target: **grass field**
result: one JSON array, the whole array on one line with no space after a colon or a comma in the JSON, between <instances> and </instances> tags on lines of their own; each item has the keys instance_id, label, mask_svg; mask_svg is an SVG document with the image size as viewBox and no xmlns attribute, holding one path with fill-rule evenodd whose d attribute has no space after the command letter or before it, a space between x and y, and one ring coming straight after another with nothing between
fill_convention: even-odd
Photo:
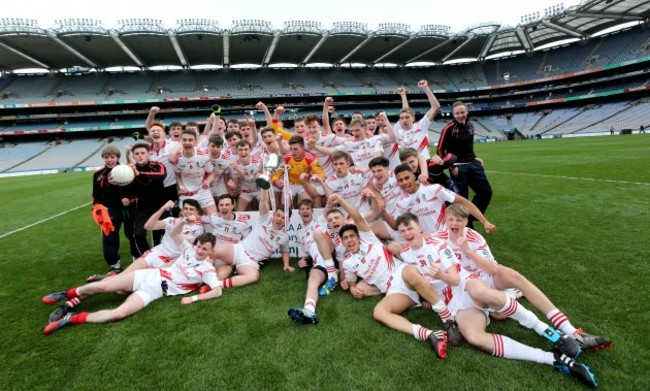
<instances>
[{"instance_id":1,"label":"grass field","mask_svg":"<svg viewBox=\"0 0 650 391\"><path fill-rule=\"evenodd\" d=\"M68 328L47 337L41 335L51 309L39 301L44 294L78 285L89 275L103 270L99 230L90 219L90 207L84 207L0 239L0 287L2 320L0 377L5 390L65 390L324 389L386 390L475 389L500 390L541 389L556 390L585 388L580 383L543 365L494 358L471 347L450 348L448 361L437 360L427 344L386 328L373 321L371 315L378 298L358 301L340 291L319 302L320 325L312 327L294 325L287 316L288 307L303 305L305 282L303 274L282 272L281 262L273 262L263 270L259 284L225 292L222 298L185 307L178 297L160 299L135 315L118 323ZM632 136L508 142L476 145L479 156L483 157L495 195L487 215L499 230L487 239L498 260L521 271L542 288L575 325L591 333L609 337L616 344L613 350L584 354L580 359L592 367L602 389L648 390L650 296L648 292L650 221L650 136ZM89 202L91 177L88 173L0 179L1 235ZM543 349L551 348L541 337L511 321L493 321L489 329ZM90 311L117 306L124 298L118 295L103 295L85 301L79 309ZM409 320L439 329L440 321L428 310L415 309L406 313ZM123 259L128 259L128 248L123 246Z\"/></svg>"}]
</instances>

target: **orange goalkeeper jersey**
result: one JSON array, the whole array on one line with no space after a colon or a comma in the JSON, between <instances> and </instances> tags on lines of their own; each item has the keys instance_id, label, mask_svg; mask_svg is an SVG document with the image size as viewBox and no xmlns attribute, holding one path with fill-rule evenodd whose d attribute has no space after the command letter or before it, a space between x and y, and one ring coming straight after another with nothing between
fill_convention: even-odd
<instances>
[{"instance_id":1,"label":"orange goalkeeper jersey","mask_svg":"<svg viewBox=\"0 0 650 391\"><path fill-rule=\"evenodd\" d=\"M300 160L295 160L293 156L289 154L285 154L283 157L284 163L290 167L288 172L289 182L292 184L300 184L300 176L302 173L315 174L325 178L325 175L315 156L309 152L305 152L305 156ZM280 167L274 174L272 180L274 182L280 179L284 172L284 167Z\"/></svg>"}]
</instances>

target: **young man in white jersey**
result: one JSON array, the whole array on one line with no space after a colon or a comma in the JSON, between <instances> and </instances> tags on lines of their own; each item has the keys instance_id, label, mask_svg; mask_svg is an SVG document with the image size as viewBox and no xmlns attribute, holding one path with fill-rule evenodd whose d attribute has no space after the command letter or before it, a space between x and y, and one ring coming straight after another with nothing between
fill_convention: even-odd
<instances>
[{"instance_id":1,"label":"young man in white jersey","mask_svg":"<svg viewBox=\"0 0 650 391\"><path fill-rule=\"evenodd\" d=\"M400 111L399 121L393 126L399 147L404 148L409 147L414 148L426 159L430 159L428 131L431 122L440 108L440 104L429 87L427 80L419 80L418 85L425 93L430 104L430 108L425 114L421 120L415 123L415 113L410 107L403 107Z\"/></svg>"},{"instance_id":2,"label":"young man in white jersey","mask_svg":"<svg viewBox=\"0 0 650 391\"><path fill-rule=\"evenodd\" d=\"M425 301L433 300L433 307L441 318L449 340L455 346L461 339L458 328L449 311L444 308L451 296L451 286L458 285L459 281L455 257L444 241L424 237L416 215L408 213L397 218L397 222L400 233L407 244L402 251L401 256L404 263L397 267L389 279L386 295L376 306L373 313L374 319L393 329L412 335L419 340L428 341L437 353L439 358L446 358L446 347L442 349L440 340L445 338L444 333L436 332L411 322L401 315L409 309L421 305L421 296ZM425 280L423 284L419 275Z\"/></svg>"},{"instance_id":3,"label":"young man in white jersey","mask_svg":"<svg viewBox=\"0 0 650 391\"><path fill-rule=\"evenodd\" d=\"M315 140L311 139L309 145L310 150L315 150L321 153L332 155L338 151L345 152L350 155L355 166L358 170L367 171L368 167L368 163L372 158L382 156L383 152L382 139L374 137L370 139L366 139L366 125L364 119L356 119L351 122L351 132L353 136L353 140L349 140L342 144L332 148L329 148L318 145Z\"/></svg>"},{"instance_id":4,"label":"young man in white jersey","mask_svg":"<svg viewBox=\"0 0 650 391\"><path fill-rule=\"evenodd\" d=\"M298 233L298 256L301 257L298 263L299 267L308 269L307 289L303 308L293 307L288 312L290 319L299 324L319 324L319 319L316 313L316 307L320 296L324 296L334 289L337 279L334 262L332 258L332 247L329 239L324 232L326 228L321 221L313 220L312 200L302 200L299 207L299 211L303 224L302 228ZM327 292L320 292L321 286L329 280L332 280Z\"/></svg>"},{"instance_id":5,"label":"young man in white jersey","mask_svg":"<svg viewBox=\"0 0 650 391\"><path fill-rule=\"evenodd\" d=\"M372 190L382 196L385 204L385 213L391 216L395 216L396 203L402 194L402 190L398 185L394 173L389 169L390 163L386 157L373 158L369 163L369 167L372 175L372 177L367 186ZM370 223L374 233L381 239L388 240L393 240L403 244L403 240L398 231L391 228L386 222L382 215L378 218Z\"/></svg>"},{"instance_id":6,"label":"young man in white jersey","mask_svg":"<svg viewBox=\"0 0 650 391\"><path fill-rule=\"evenodd\" d=\"M171 238L169 233L178 219L171 217L162 218L163 215L169 215L169 211L175 206L175 201L169 200L145 222L144 228L149 231L164 231L165 233L162 237L161 242L151 249L146 251L126 268L123 272L128 272L149 267L162 267L173 260L180 255L181 251ZM203 212L197 201L192 199L184 200L180 214L180 218L190 220L190 222L185 224L182 229L182 233L190 243L205 231L203 222L201 219ZM87 278L86 282L95 282L119 274L111 271L105 274L99 274L93 275Z\"/></svg>"},{"instance_id":7,"label":"young man in white jersey","mask_svg":"<svg viewBox=\"0 0 650 391\"><path fill-rule=\"evenodd\" d=\"M238 243L221 243L216 245L212 257L215 262L215 266L228 265L234 266L238 275L221 281L223 288L230 288L253 284L259 280L259 262L270 258L277 249L281 249L283 262L285 271L292 271L289 261L288 241L289 237L286 231L285 215L284 210L278 209L271 211L269 205L269 190L260 189L259 218L251 233Z\"/></svg>"},{"instance_id":8,"label":"young man in white jersey","mask_svg":"<svg viewBox=\"0 0 650 391\"><path fill-rule=\"evenodd\" d=\"M315 140L316 145L322 146L328 148L334 147L340 145L346 141L346 139L338 136L330 132L326 133L322 130L319 119L316 115L306 115L305 120L308 132L308 136L306 140L309 144L309 140ZM328 176L332 176L334 172L330 155L316 151L314 151L320 165L323 169L327 177Z\"/></svg>"},{"instance_id":9,"label":"young man in white jersey","mask_svg":"<svg viewBox=\"0 0 650 391\"><path fill-rule=\"evenodd\" d=\"M415 175L408 165L402 164L395 169L395 174L398 184L403 192L396 204L395 215L392 216L387 213L383 215L390 228L397 229L394 218L405 213L410 212L418 216L420 222L425 232L433 233L443 228L445 224L445 213L446 203L457 203L466 207L484 226L487 233L491 233L496 230L496 226L489 222L478 209L471 202L464 198L437 184L421 184L416 181Z\"/></svg>"},{"instance_id":10,"label":"young man in white jersey","mask_svg":"<svg viewBox=\"0 0 650 391\"><path fill-rule=\"evenodd\" d=\"M336 151L332 156L332 163L334 170L334 174L324 180L321 178L315 178L321 185L327 198L334 193L339 194L349 202L354 208L359 209L363 204L364 200L362 192L367 186L370 179L370 175L366 174L350 172L350 157L346 152Z\"/></svg>"},{"instance_id":11,"label":"young man in white jersey","mask_svg":"<svg viewBox=\"0 0 650 391\"><path fill-rule=\"evenodd\" d=\"M384 143L384 155L389 161L389 168L391 171L400 164L399 157L399 146L397 143L395 137L395 142L391 143ZM375 116L377 130L376 134L388 134L389 129L393 129L393 133L394 135L394 130L390 124L385 112L378 112Z\"/></svg>"},{"instance_id":12,"label":"young man in white jersey","mask_svg":"<svg viewBox=\"0 0 650 391\"><path fill-rule=\"evenodd\" d=\"M214 176L210 185L210 191L215 203L219 196L227 194L228 190L226 184L225 174L229 169L232 162L230 158L229 151L223 149L224 139L218 134L213 134L208 137L208 149L213 169Z\"/></svg>"},{"instance_id":13,"label":"young man in white jersey","mask_svg":"<svg viewBox=\"0 0 650 391\"><path fill-rule=\"evenodd\" d=\"M448 221L448 242L453 244L461 254L461 283L453 291L453 295L448 308L455 317L462 335L472 345L496 357L530 361L553 366L557 370L572 376L594 389L597 385L594 375L587 366L574 360L581 351L579 343L569 336L560 334L554 329L544 324L533 314L501 291L496 289L496 281L493 277L501 266L492 259L487 246L476 247L474 234L479 235L474 231L468 232L463 224L455 224L452 217ZM486 329L489 322L489 308L493 308L514 319L527 328L531 328L555 345L555 349L550 352L528 346L506 336L488 333ZM458 205L452 205L447 210L447 216L460 216L466 224L469 213ZM588 340L594 341L597 337L589 336ZM548 313L547 316L552 320L554 314ZM469 240L475 241L474 245L470 246ZM563 315L565 326L568 321ZM555 314L562 314L556 309ZM485 258L489 253L490 259Z\"/></svg>"},{"instance_id":14,"label":"young man in white jersey","mask_svg":"<svg viewBox=\"0 0 650 391\"><path fill-rule=\"evenodd\" d=\"M262 171L263 167L261 159L257 156L251 156L251 144L246 140L242 140L237 145L238 159L232 163L229 170L229 174L231 181L239 185L240 192L237 203L236 211L245 211L253 199L259 199L260 190L256 183L256 179Z\"/></svg>"},{"instance_id":15,"label":"young man in white jersey","mask_svg":"<svg viewBox=\"0 0 650 391\"><path fill-rule=\"evenodd\" d=\"M174 172L173 165L169 160L169 155L176 153L176 148L180 145L180 141L182 129L178 131L178 126L170 127L170 136L173 128L175 137L168 139L165 138L164 124L157 122L151 122L147 127L150 140L150 153L149 160L163 164L166 170L166 175L163 181L164 191L164 199L178 200L178 191L176 185L176 177ZM130 153L130 148L128 148Z\"/></svg>"},{"instance_id":16,"label":"young man in white jersey","mask_svg":"<svg viewBox=\"0 0 650 391\"><path fill-rule=\"evenodd\" d=\"M498 264L494 258L486 241L480 234L467 226L469 214L465 208L459 205L450 205L446 211L446 217L447 229L436 232L435 237L447 241L452 249L456 254L460 262L464 289L469 297L476 303L500 312L503 316L513 317L521 323L524 315L528 317L529 324L533 325L538 334L543 335L553 343L558 338L558 334L552 330L548 331L548 326L526 312L527 310L520 311L517 302L511 297L504 297L499 291L515 288L520 290L529 302L547 317L560 332L575 339L582 350L590 350L594 351L612 348L612 343L605 338L588 334L581 329L576 329L565 314L558 309L539 288L514 269Z\"/></svg>"},{"instance_id":17,"label":"young man in white jersey","mask_svg":"<svg viewBox=\"0 0 650 391\"><path fill-rule=\"evenodd\" d=\"M173 162L175 169L180 202L185 199L190 198L197 200L203 209L205 214L209 216L216 213L216 207L210 189L210 185L214 178L214 170L211 157L208 152L196 148L197 136L192 130L184 129L182 135L182 151L178 153Z\"/></svg>"},{"instance_id":18,"label":"young man in white jersey","mask_svg":"<svg viewBox=\"0 0 650 391\"><path fill-rule=\"evenodd\" d=\"M76 314L70 311L61 318L49 323L43 331L46 336L66 326L90 323L103 323L117 321L140 311L152 301L165 296L186 294L198 288L201 283L205 283L213 289L209 292L190 297L185 297L181 300L181 304L188 304L201 300L206 300L218 297L222 294L220 283L217 277L215 268L210 261L210 257L214 244L214 236L207 233L198 237L195 246L190 245L181 233L182 228L185 223L182 218L176 224L170 233L173 240L181 248L182 253L171 266L159 269L150 269L138 270L132 273L121 273L112 278L63 291L50 294L42 298L44 304L55 304L64 300L78 304L83 300L98 293L119 292L134 292L118 307L111 310L105 310L91 313L83 312Z\"/></svg>"}]
</instances>

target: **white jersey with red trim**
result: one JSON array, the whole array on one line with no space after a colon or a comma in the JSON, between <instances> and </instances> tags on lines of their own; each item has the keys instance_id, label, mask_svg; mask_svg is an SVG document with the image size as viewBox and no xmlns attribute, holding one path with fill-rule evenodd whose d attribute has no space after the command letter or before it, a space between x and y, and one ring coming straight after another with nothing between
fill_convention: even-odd
<instances>
[{"instance_id":1,"label":"white jersey with red trim","mask_svg":"<svg viewBox=\"0 0 650 391\"><path fill-rule=\"evenodd\" d=\"M171 237L169 233L173 228L174 226L179 220L173 217L169 217L162 220L165 224L164 228L165 232L160 243L155 247L158 251L172 258L179 256L181 252L180 248ZM185 237L188 243L193 243L197 237L204 233L204 225L202 219L196 215L191 224L184 223L181 232Z\"/></svg>"},{"instance_id":2,"label":"white jersey with red trim","mask_svg":"<svg viewBox=\"0 0 650 391\"><path fill-rule=\"evenodd\" d=\"M267 145L265 144L261 138L259 138L257 143L253 148L251 152L251 156L261 156L264 154L268 155L270 152Z\"/></svg>"},{"instance_id":3,"label":"white jersey with red trim","mask_svg":"<svg viewBox=\"0 0 650 391\"><path fill-rule=\"evenodd\" d=\"M355 167L363 168L367 168L369 161L376 157L382 156L383 150L383 146L381 140L375 137L362 140L361 141L349 140L343 144L335 147L336 150L342 151L347 153L352 157Z\"/></svg>"},{"instance_id":4,"label":"white jersey with red trim","mask_svg":"<svg viewBox=\"0 0 650 391\"><path fill-rule=\"evenodd\" d=\"M179 143L178 141L164 140L159 150L155 150L153 143L150 147L150 161L158 162L164 165L166 170L166 176L163 182L163 187L168 187L176 184L175 170L173 165L169 160L169 154L175 153L177 147Z\"/></svg>"},{"instance_id":5,"label":"white jersey with red trim","mask_svg":"<svg viewBox=\"0 0 650 391\"><path fill-rule=\"evenodd\" d=\"M163 268L159 269L160 275L163 281L167 281L167 296L185 294L197 289L203 282L213 288L217 287L219 281L217 277L216 270L212 264L209 257L204 260L196 260L196 252L192 245L184 241L181 246L182 253L170 267Z\"/></svg>"},{"instance_id":6,"label":"white jersey with red trim","mask_svg":"<svg viewBox=\"0 0 650 391\"><path fill-rule=\"evenodd\" d=\"M213 195L221 195L219 194L225 187L225 182L224 173L228 171L232 162L232 158L230 154L229 150L223 149L219 157L215 157L211 156L211 162L213 166L214 178L210 186L211 189Z\"/></svg>"},{"instance_id":7,"label":"white jersey with red trim","mask_svg":"<svg viewBox=\"0 0 650 391\"><path fill-rule=\"evenodd\" d=\"M444 271L454 266L458 265L458 260L446 241L435 238L425 238L421 247L416 249L408 245L404 247L401 253L401 257L403 261L416 267L421 274L430 284L434 289L439 298L444 298L446 302L451 299L452 288L445 282L439 279L434 278L430 273L431 266L435 265Z\"/></svg>"},{"instance_id":8,"label":"white jersey with red trim","mask_svg":"<svg viewBox=\"0 0 650 391\"><path fill-rule=\"evenodd\" d=\"M398 121L393 127L396 138L400 149L409 147L414 148L418 151L420 156L423 156L426 160L430 159L428 131L430 125L430 121L426 115L408 130L404 129Z\"/></svg>"},{"instance_id":9,"label":"white jersey with red trim","mask_svg":"<svg viewBox=\"0 0 650 391\"><path fill-rule=\"evenodd\" d=\"M229 174L232 178L238 178L240 186L241 192L246 193L254 193L260 190L259 189L255 181L259 174L260 165L262 164L259 157L253 156L250 160L249 164L244 164L241 158L239 158L230 165ZM236 168L239 164L245 176L241 176Z\"/></svg>"},{"instance_id":10,"label":"white jersey with red trim","mask_svg":"<svg viewBox=\"0 0 650 391\"><path fill-rule=\"evenodd\" d=\"M319 219L313 219L310 223L302 225L300 229L296 231L297 238L296 242L298 251L298 257L304 257L308 255L313 258L315 264L316 258L320 256L314 237L314 231L319 230L323 231L323 228Z\"/></svg>"},{"instance_id":11,"label":"white jersey with red trim","mask_svg":"<svg viewBox=\"0 0 650 391\"><path fill-rule=\"evenodd\" d=\"M332 160L330 155L319 152L315 150L309 151L315 155L319 164L327 177L334 175L334 170L332 164ZM328 148L332 148L342 144L347 140L332 133L324 136L321 136L317 142L316 140L316 145Z\"/></svg>"},{"instance_id":12,"label":"white jersey with red trim","mask_svg":"<svg viewBox=\"0 0 650 391\"><path fill-rule=\"evenodd\" d=\"M332 192L338 194L357 210L361 207L363 201L361 193L365 188L370 180L370 172L363 174L355 174L349 173L344 177L340 177L333 175L327 178L325 182Z\"/></svg>"},{"instance_id":13,"label":"white jersey with red trim","mask_svg":"<svg viewBox=\"0 0 650 391\"><path fill-rule=\"evenodd\" d=\"M392 142L388 141L388 135L385 133L379 133L378 135L372 136L381 140L383 148L384 154L383 156L389 160L389 170L392 172L397 166L401 164L399 157L399 146L396 142Z\"/></svg>"},{"instance_id":14,"label":"white jersey with red trim","mask_svg":"<svg viewBox=\"0 0 650 391\"><path fill-rule=\"evenodd\" d=\"M453 203L455 199L455 193L437 184L420 184L418 190L411 195L403 191L397 202L394 215L395 218L405 213L410 212L417 216L422 227L423 231L433 233L445 227L445 213L446 207L445 202Z\"/></svg>"},{"instance_id":15,"label":"white jersey with red trim","mask_svg":"<svg viewBox=\"0 0 650 391\"><path fill-rule=\"evenodd\" d=\"M263 215L261 213L259 218L251 233L238 244L250 259L254 261L259 261L270 258L275 251L280 248L283 252L288 251L289 236L285 230L277 230L272 227L272 221L273 213L270 211Z\"/></svg>"},{"instance_id":16,"label":"white jersey with red trim","mask_svg":"<svg viewBox=\"0 0 650 391\"><path fill-rule=\"evenodd\" d=\"M482 278L485 275L490 275L478 268L473 260L462 251L459 245L450 240L449 230L446 229L435 232L434 236L439 239L446 241L457 258L462 269L460 270L470 274L474 274ZM497 263L484 237L476 231L466 227L463 232L463 236L466 238L469 249L482 257L492 262Z\"/></svg>"},{"instance_id":17,"label":"white jersey with red trim","mask_svg":"<svg viewBox=\"0 0 650 391\"><path fill-rule=\"evenodd\" d=\"M178 153L178 160L175 165L175 172L180 173L183 183L183 185L188 193L195 193L201 190L201 186L206 174L213 172L213 167L210 155L205 150L195 149L194 155L190 157L185 157L182 151Z\"/></svg>"},{"instance_id":18,"label":"white jersey with red trim","mask_svg":"<svg viewBox=\"0 0 650 391\"><path fill-rule=\"evenodd\" d=\"M354 254L347 252L343 266L345 277L349 282L355 282L359 276L369 284L376 286L382 293L386 293L388 281L399 260L394 259L392 254L372 232L359 231L360 243L359 252Z\"/></svg>"},{"instance_id":19,"label":"white jersey with red trim","mask_svg":"<svg viewBox=\"0 0 650 391\"><path fill-rule=\"evenodd\" d=\"M371 183L380 193L384 200L386 205L385 209L390 216L394 215L395 210L398 200L403 193L397 182L394 174L391 170L389 173L387 181L383 184L379 184L374 178L371 179Z\"/></svg>"},{"instance_id":20,"label":"white jersey with red trim","mask_svg":"<svg viewBox=\"0 0 650 391\"><path fill-rule=\"evenodd\" d=\"M214 215L210 217L210 224L212 232L216 239L217 243L225 242L234 244L238 243L251 232L252 228L251 223L251 215L247 213L237 212L232 220L227 220L220 216Z\"/></svg>"}]
</instances>

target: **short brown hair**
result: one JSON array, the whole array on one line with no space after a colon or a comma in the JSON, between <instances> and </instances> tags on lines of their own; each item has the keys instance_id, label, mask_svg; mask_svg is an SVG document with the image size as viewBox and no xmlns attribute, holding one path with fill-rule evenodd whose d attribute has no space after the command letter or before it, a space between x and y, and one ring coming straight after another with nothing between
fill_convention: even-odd
<instances>
[{"instance_id":1,"label":"short brown hair","mask_svg":"<svg viewBox=\"0 0 650 391\"><path fill-rule=\"evenodd\" d=\"M117 156L118 160L121 156L121 153L119 148L113 145L107 145L102 149L101 156L102 158L106 158L108 156Z\"/></svg>"}]
</instances>

